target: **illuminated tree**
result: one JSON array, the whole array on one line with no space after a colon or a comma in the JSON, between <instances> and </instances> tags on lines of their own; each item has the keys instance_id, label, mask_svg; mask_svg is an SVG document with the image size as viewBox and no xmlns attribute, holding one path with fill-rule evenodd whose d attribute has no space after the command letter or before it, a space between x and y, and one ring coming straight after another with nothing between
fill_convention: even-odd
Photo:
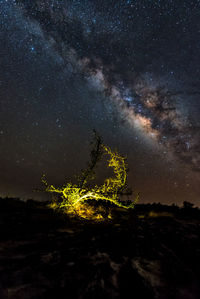
<instances>
[{"instance_id":1,"label":"illuminated tree","mask_svg":"<svg viewBox=\"0 0 200 299\"><path fill-rule=\"evenodd\" d=\"M117 151L112 151L109 147L104 145L100 136L94 131L94 140L92 144L92 149L90 155L91 160L90 161L87 168L83 170L78 178L78 183L74 184L70 182L60 188L56 188L52 185L49 185L43 175L42 181L46 187L45 191L52 193L57 195L51 203L50 208L61 210L66 213L79 216L88 219L103 219L106 214L108 218L112 218L110 214L105 212L106 208L105 205L100 205L95 207L93 203L97 201L101 203L108 203L126 209L133 208L139 198L139 194L131 204L127 205L120 200L120 196L131 193L127 185L127 178L128 166L125 157L121 156ZM106 179L103 184L99 186L96 184L91 187L91 182L95 177L95 170L98 163L102 158L103 156L107 156L108 167L114 168L113 169L114 176Z\"/></svg>"}]
</instances>

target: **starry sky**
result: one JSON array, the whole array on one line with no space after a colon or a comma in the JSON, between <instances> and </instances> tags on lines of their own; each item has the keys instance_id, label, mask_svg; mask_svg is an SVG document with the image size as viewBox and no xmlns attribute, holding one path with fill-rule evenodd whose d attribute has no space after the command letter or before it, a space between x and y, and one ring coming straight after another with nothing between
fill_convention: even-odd
<instances>
[{"instance_id":1,"label":"starry sky","mask_svg":"<svg viewBox=\"0 0 200 299\"><path fill-rule=\"evenodd\" d=\"M79 172L88 162L93 128L102 136L105 144L127 156L129 167L129 184L135 193L140 192L140 203L154 202L182 204L184 200L190 201L199 206L200 200L200 73L200 1L172 0L41 0L34 1L18 0L0 0L0 196L14 196L41 199L46 198L43 193L33 192L34 188L39 188L42 174L45 173L49 183L60 186Z\"/></svg>"}]
</instances>

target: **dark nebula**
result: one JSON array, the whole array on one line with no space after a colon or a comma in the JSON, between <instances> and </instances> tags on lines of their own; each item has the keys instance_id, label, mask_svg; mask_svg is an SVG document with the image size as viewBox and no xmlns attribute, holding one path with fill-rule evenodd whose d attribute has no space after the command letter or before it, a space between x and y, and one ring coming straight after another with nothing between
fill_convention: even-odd
<instances>
[{"instance_id":1,"label":"dark nebula","mask_svg":"<svg viewBox=\"0 0 200 299\"><path fill-rule=\"evenodd\" d=\"M0 2L0 155L1 159L0 176L0 185L1 195L10 195L39 198L43 196L32 192L40 183L41 174L45 173L51 182L60 185L83 168L89 156L89 148L92 129L96 129L103 137L105 143L127 155L130 170L129 181L135 192L140 190L142 202L180 203L187 200L199 205L200 161L200 136L199 132L200 120L200 1L159 0L155 1L111 0L102 1L82 0L59 1L51 0L41 1L9 0Z\"/></svg>"}]
</instances>

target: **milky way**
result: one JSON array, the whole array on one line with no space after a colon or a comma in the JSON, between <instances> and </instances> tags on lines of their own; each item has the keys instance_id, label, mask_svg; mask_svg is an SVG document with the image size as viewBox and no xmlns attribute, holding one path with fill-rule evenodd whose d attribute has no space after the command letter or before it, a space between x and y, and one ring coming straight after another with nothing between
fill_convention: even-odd
<instances>
[{"instance_id":1,"label":"milky way","mask_svg":"<svg viewBox=\"0 0 200 299\"><path fill-rule=\"evenodd\" d=\"M124 119L137 128L146 136L155 140L168 148L181 159L190 164L194 170L200 170L199 143L200 145L199 130L195 130L195 123L183 115L179 108L179 102L183 107L185 99L190 95L199 95L199 90L189 91L190 86L181 87L182 92L179 91L179 86L167 86L164 78L154 75L149 70L145 71L145 62L136 62L140 57L137 53L137 38L144 42L151 37L155 45L148 44L144 46L147 52L144 56L148 57L148 48L155 47L161 42L158 35L153 38L154 32L146 32L148 26L153 30L160 20L159 26L166 26L159 18L159 10L161 15L169 14L169 21L172 20L171 29L177 31L174 35L178 37L179 28L175 26L185 18L189 23L189 9L195 11L199 7L183 7L183 16L174 18L176 6L176 1L170 18L170 11L164 11L160 1L152 5L149 1L145 1L142 7L134 1L128 1L124 4L120 1L114 1L114 13L111 6L112 0L108 5L108 14L104 8L100 10L98 2L83 1L74 3L74 1L37 1L33 5L26 1L17 1L25 5L24 13L33 19L38 21L48 41L67 63L73 59L82 69L85 74L96 86L104 91L118 105L119 111ZM137 7L141 9L152 9L148 22L144 19L140 29L135 31L134 20L141 17L134 12ZM183 57L175 57L181 65L185 56L176 47L174 55ZM166 63L164 59L169 47L157 58L162 60ZM170 84L177 80L175 76L168 80ZM181 33L186 35L187 28L183 27ZM156 24L151 24L155 17L157 12ZM121 5L121 12L116 11ZM146 62L146 69L148 69L148 62ZM177 72L181 72L181 66Z\"/></svg>"},{"instance_id":2,"label":"milky way","mask_svg":"<svg viewBox=\"0 0 200 299\"><path fill-rule=\"evenodd\" d=\"M199 146L200 142L199 129L200 91L199 87L200 63L200 1L182 1L180 6L180 1L135 1L131 0L123 1L55 1L51 0L41 1L1 1L2 21L2 33L8 26L4 21L12 17L12 33L9 37L14 50L26 49L30 55L47 55L49 60L49 69L53 63L53 69L58 73L62 82L68 82L77 76L83 79L89 90L94 90L99 96L99 101L106 101L107 112L114 114L120 127L126 127L129 135L134 134L143 141L144 146L149 146L156 151L163 154L163 158L182 165L187 169L191 176L197 177L200 169L200 153ZM60 119L56 117L56 124L61 126ZM16 37L13 29L15 25L18 30ZM19 28L23 28L23 31L19 37ZM39 91L40 95L43 91L43 85Z\"/></svg>"}]
</instances>

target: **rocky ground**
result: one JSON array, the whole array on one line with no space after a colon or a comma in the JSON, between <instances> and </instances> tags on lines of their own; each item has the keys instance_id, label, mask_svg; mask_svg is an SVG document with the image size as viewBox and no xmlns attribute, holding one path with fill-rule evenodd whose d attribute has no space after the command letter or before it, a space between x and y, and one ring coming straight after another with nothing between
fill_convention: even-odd
<instances>
[{"instance_id":1,"label":"rocky ground","mask_svg":"<svg viewBox=\"0 0 200 299\"><path fill-rule=\"evenodd\" d=\"M31 201L24 203L18 200L6 199L0 199L0 298L22 299L27 298L81 298L102 299L111 298L160 298L181 299L200 298L200 213L199 209L171 207L156 205L137 205L133 211L125 211L117 209L113 211L113 220L99 223L71 219L46 208L44 204Z\"/></svg>"}]
</instances>

